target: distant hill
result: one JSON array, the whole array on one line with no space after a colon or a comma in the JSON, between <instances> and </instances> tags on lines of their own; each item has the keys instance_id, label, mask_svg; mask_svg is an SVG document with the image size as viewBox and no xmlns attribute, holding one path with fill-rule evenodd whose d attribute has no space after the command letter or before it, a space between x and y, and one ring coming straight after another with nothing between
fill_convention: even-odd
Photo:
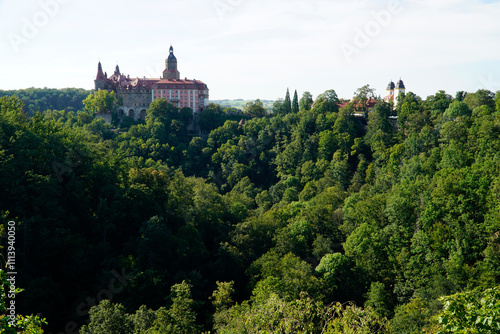
<instances>
[{"instance_id":1,"label":"distant hill","mask_svg":"<svg viewBox=\"0 0 500 334\"><path fill-rule=\"evenodd\" d=\"M0 97L16 95L25 103L24 111L31 116L38 112L43 112L47 110L60 110L75 111L82 110L84 106L82 102L92 91L78 88L52 89L50 88L27 88L29 89L13 90L0 90Z\"/></svg>"},{"instance_id":2,"label":"distant hill","mask_svg":"<svg viewBox=\"0 0 500 334\"><path fill-rule=\"evenodd\" d=\"M225 99L221 100L210 100L211 103L219 104L224 107L231 107L241 109L243 109L247 102L253 102L256 100L248 100L238 99L232 100ZM261 100L262 104L263 103L265 108L271 110L273 106L274 101L270 100Z\"/></svg>"}]
</instances>

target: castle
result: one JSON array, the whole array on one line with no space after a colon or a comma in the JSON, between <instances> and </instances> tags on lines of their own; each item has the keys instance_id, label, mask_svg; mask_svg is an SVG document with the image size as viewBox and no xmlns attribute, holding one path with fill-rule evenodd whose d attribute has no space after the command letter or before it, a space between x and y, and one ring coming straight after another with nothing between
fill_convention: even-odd
<instances>
[{"instance_id":1,"label":"castle","mask_svg":"<svg viewBox=\"0 0 500 334\"><path fill-rule=\"evenodd\" d=\"M95 81L95 90L103 90L114 91L118 100L118 106L117 111L119 117L126 116L133 118L135 120L144 120L146 116L146 111L154 100L164 98L169 102L179 108L187 107L192 109L194 113L200 113L209 105L209 91L206 84L199 80L180 79L180 73L177 68L177 60L174 54L172 45L170 46L169 55L166 61L166 65L161 78L131 78L121 73L118 64L112 76L108 77L107 73L103 73L102 66L99 60L97 75ZM97 116L104 118L108 123L111 122L111 113Z\"/></svg>"}]
</instances>

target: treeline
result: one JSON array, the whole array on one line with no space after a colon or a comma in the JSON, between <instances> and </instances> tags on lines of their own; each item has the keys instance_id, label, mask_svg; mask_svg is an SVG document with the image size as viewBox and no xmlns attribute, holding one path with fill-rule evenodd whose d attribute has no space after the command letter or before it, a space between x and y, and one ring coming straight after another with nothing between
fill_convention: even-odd
<instances>
[{"instance_id":1,"label":"treeline","mask_svg":"<svg viewBox=\"0 0 500 334\"><path fill-rule=\"evenodd\" d=\"M47 110L65 110L71 112L75 112L83 109L83 105L82 101L88 96L91 91L82 89L72 88L59 89L39 88L27 88L29 89L15 90L0 90L0 97L17 96L24 104L24 110L28 115L32 116L37 112L43 112Z\"/></svg>"},{"instance_id":2,"label":"treeline","mask_svg":"<svg viewBox=\"0 0 500 334\"><path fill-rule=\"evenodd\" d=\"M274 115L218 123L205 122L208 137L200 137L187 130L193 116L188 109L179 110L162 99L153 102L143 123L118 130L93 117L91 110L69 115L63 111L40 114L28 119L21 113L22 105L17 98L0 98L0 174L0 208L3 224L12 219L18 223L18 285L26 289L18 296L19 313L47 316L49 332L61 332L71 322L82 326L81 333L256 333L453 333L457 328L495 332L499 322L500 234L500 95L485 90L452 96L440 91L424 100L411 92L398 98L397 108L379 100L365 124L353 114L373 92L366 86L358 90L353 103L339 109L339 99L332 89L313 100L311 94L275 101ZM211 104L205 120L224 120L219 106ZM389 115L398 114L397 124L390 121Z\"/></svg>"}]
</instances>

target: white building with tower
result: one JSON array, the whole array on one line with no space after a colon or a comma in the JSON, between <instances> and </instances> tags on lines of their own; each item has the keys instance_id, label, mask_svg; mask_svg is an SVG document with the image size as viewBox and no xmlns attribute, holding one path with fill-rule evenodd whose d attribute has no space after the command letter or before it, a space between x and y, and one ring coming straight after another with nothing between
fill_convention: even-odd
<instances>
[{"instance_id":1,"label":"white building with tower","mask_svg":"<svg viewBox=\"0 0 500 334\"><path fill-rule=\"evenodd\" d=\"M391 79L391 81L388 85L386 91L386 95L384 99L387 103L392 101L395 109L397 105L397 97L402 93L404 94L406 91L405 85L401 79L395 84Z\"/></svg>"}]
</instances>

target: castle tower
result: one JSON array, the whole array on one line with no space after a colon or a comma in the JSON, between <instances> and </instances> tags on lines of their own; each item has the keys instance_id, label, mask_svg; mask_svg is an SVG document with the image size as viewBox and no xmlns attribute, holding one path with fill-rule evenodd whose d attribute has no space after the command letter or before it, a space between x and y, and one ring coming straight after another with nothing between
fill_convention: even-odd
<instances>
[{"instance_id":1,"label":"castle tower","mask_svg":"<svg viewBox=\"0 0 500 334\"><path fill-rule=\"evenodd\" d=\"M171 80L180 78L180 73L177 69L177 60L173 52L173 48L174 47L170 46L169 55L167 59L166 60L166 67L163 73L163 78Z\"/></svg>"},{"instance_id":2,"label":"castle tower","mask_svg":"<svg viewBox=\"0 0 500 334\"><path fill-rule=\"evenodd\" d=\"M106 83L106 77L104 73L103 72L101 62L99 61L98 65L98 69L95 81L95 89L98 90L105 89Z\"/></svg>"},{"instance_id":3,"label":"castle tower","mask_svg":"<svg viewBox=\"0 0 500 334\"><path fill-rule=\"evenodd\" d=\"M396 85L396 86L394 90L394 106L396 106L398 101L397 100L398 97L402 92L404 95L405 91L405 86L402 80L400 79Z\"/></svg>"},{"instance_id":4,"label":"castle tower","mask_svg":"<svg viewBox=\"0 0 500 334\"><path fill-rule=\"evenodd\" d=\"M400 93L405 93L405 86L402 80L400 79L397 84L394 90L395 96L396 98L399 94Z\"/></svg>"},{"instance_id":5,"label":"castle tower","mask_svg":"<svg viewBox=\"0 0 500 334\"><path fill-rule=\"evenodd\" d=\"M395 85L393 81L391 79L391 81L388 85L386 89L386 97L389 97L394 95L394 93Z\"/></svg>"}]
</instances>

